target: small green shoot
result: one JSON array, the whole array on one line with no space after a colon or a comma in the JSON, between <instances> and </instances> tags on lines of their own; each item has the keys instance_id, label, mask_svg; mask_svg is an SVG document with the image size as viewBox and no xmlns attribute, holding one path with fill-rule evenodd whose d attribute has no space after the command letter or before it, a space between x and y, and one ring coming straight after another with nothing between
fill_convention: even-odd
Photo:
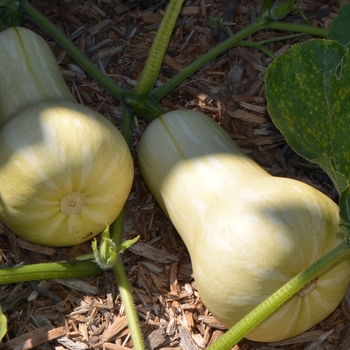
<instances>
[{"instance_id":1,"label":"small green shoot","mask_svg":"<svg viewBox=\"0 0 350 350\"><path fill-rule=\"evenodd\" d=\"M125 241L118 247L116 245L114 241L110 237L110 226L106 224L106 229L102 232L101 242L99 248L97 245L97 241L95 238L92 243L92 249L97 263L101 269L106 269L113 268L117 262L120 253L127 249L139 240L139 236L135 237L134 239Z\"/></svg>"}]
</instances>

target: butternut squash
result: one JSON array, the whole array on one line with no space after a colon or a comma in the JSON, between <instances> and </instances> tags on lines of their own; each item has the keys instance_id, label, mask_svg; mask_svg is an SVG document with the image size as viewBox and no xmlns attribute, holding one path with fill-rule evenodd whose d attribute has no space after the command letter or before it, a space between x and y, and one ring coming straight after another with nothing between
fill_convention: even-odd
<instances>
[{"instance_id":1,"label":"butternut squash","mask_svg":"<svg viewBox=\"0 0 350 350\"><path fill-rule=\"evenodd\" d=\"M340 229L339 208L331 199L311 186L296 180L271 176L243 152L224 131L220 126L207 116L197 111L183 110L169 112L152 122L147 128L140 141L138 161L141 173L152 194L172 222L185 243L191 258L196 286L205 305L223 325L230 328L254 308L296 275L345 240L345 233ZM295 336L309 329L327 317L339 304L344 296L350 281L350 258L343 259L308 285L251 332L247 337L253 341L274 342Z\"/></svg>"}]
</instances>

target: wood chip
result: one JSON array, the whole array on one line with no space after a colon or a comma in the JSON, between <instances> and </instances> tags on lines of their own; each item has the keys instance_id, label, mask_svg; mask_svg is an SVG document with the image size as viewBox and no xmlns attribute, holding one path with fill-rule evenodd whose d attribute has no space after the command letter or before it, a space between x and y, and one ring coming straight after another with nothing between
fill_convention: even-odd
<instances>
[{"instance_id":1,"label":"wood chip","mask_svg":"<svg viewBox=\"0 0 350 350\"><path fill-rule=\"evenodd\" d=\"M178 258L178 257L172 254L167 253L166 251L155 248L147 244L139 242L133 245L129 248L130 251L137 255L142 256L154 261L161 263L168 263L180 260Z\"/></svg>"},{"instance_id":2,"label":"wood chip","mask_svg":"<svg viewBox=\"0 0 350 350\"><path fill-rule=\"evenodd\" d=\"M0 349L17 350L27 350L32 349L41 344L48 341L59 338L66 334L66 330L64 326L53 329L47 326L48 327L43 327L26 333L9 341L0 344Z\"/></svg>"},{"instance_id":3,"label":"wood chip","mask_svg":"<svg viewBox=\"0 0 350 350\"><path fill-rule=\"evenodd\" d=\"M267 120L265 117L258 115L252 113L242 109L238 109L233 112L229 111L226 111L226 112L230 117L242 120L243 121L248 123L261 124L262 124L268 121Z\"/></svg>"},{"instance_id":4,"label":"wood chip","mask_svg":"<svg viewBox=\"0 0 350 350\"><path fill-rule=\"evenodd\" d=\"M34 244L17 237L17 243L18 247L34 252L35 252L49 256L52 256L56 254L57 250L57 249L39 245L36 245Z\"/></svg>"},{"instance_id":5,"label":"wood chip","mask_svg":"<svg viewBox=\"0 0 350 350\"><path fill-rule=\"evenodd\" d=\"M146 345L145 343L147 349L155 350L162 346L164 343L169 342L169 339L166 333L166 331L164 327L160 327L151 332L151 334L145 340Z\"/></svg>"},{"instance_id":6,"label":"wood chip","mask_svg":"<svg viewBox=\"0 0 350 350\"><path fill-rule=\"evenodd\" d=\"M132 350L132 348L126 347L119 345L111 343L105 342L103 345L104 349L107 350Z\"/></svg>"},{"instance_id":7,"label":"wood chip","mask_svg":"<svg viewBox=\"0 0 350 350\"><path fill-rule=\"evenodd\" d=\"M94 295L97 295L99 292L98 288L84 281L84 280L72 278L73 279L64 279L54 280L55 282L66 286L72 289Z\"/></svg>"},{"instance_id":8,"label":"wood chip","mask_svg":"<svg viewBox=\"0 0 350 350\"><path fill-rule=\"evenodd\" d=\"M56 340L66 348L66 349L73 350L87 350L89 347L89 345L85 343L75 340L70 339L67 337L63 337Z\"/></svg>"},{"instance_id":9,"label":"wood chip","mask_svg":"<svg viewBox=\"0 0 350 350\"><path fill-rule=\"evenodd\" d=\"M103 344L103 343L108 341L119 333L126 328L128 324L127 318L126 316L122 316L120 317L116 317L114 322L107 328L103 335L100 343L98 344Z\"/></svg>"},{"instance_id":10,"label":"wood chip","mask_svg":"<svg viewBox=\"0 0 350 350\"><path fill-rule=\"evenodd\" d=\"M177 61L167 54L166 54L164 58L164 63L166 63L167 64L177 72L179 72L183 70L183 66Z\"/></svg>"},{"instance_id":11,"label":"wood chip","mask_svg":"<svg viewBox=\"0 0 350 350\"><path fill-rule=\"evenodd\" d=\"M186 6L182 8L181 13L182 16L194 16L200 13L200 7L196 6Z\"/></svg>"},{"instance_id":12,"label":"wood chip","mask_svg":"<svg viewBox=\"0 0 350 350\"><path fill-rule=\"evenodd\" d=\"M196 346L194 341L193 341L191 336L189 332L187 331L185 327L181 326L178 327L180 338L180 347L181 345L182 349L191 350L197 350L197 346Z\"/></svg>"}]
</instances>

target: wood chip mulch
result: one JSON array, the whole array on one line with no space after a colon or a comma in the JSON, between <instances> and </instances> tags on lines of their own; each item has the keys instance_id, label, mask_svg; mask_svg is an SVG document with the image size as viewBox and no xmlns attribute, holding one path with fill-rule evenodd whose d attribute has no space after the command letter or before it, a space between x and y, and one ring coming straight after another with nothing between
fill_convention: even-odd
<instances>
[{"instance_id":1,"label":"wood chip mulch","mask_svg":"<svg viewBox=\"0 0 350 350\"><path fill-rule=\"evenodd\" d=\"M199 350L206 348L226 331L203 305L192 275L190 258L185 246L148 191L139 174L136 163L136 178L129 201L125 230L125 240L140 235L140 240L122 256L132 291L147 349ZM273 175L292 177L311 184L335 199L335 192L329 179L319 167L304 160L293 152L270 120L267 112L262 76L271 60L255 48L240 47L231 49L208 64L164 98L161 105L168 109L188 108L200 110L212 116L252 158ZM112 271L97 276L80 280L51 280L0 286L0 303L8 319L8 332L0 349L57 349L96 349L117 350L132 349L132 343L124 310ZM118 0L71 0L51 1L31 0L32 5L45 15L57 26L106 74L123 88L131 89L138 79L164 11L165 0L122 1ZM184 6L166 55L158 84L167 80L225 38L225 33L208 25L211 17L223 18L234 32L246 27L257 17L261 0L187 0ZM350 350L350 294L348 293L339 307L323 322L300 336L279 343L265 344L242 340L233 350L270 350L275 349L316 350ZM77 100L96 109L120 127L121 121L121 107L118 101L90 79L58 44L33 23L28 21L26 25L42 35L54 51L66 80ZM0 263L2 267L43 262L59 261L91 252L91 242L69 249L58 249L39 247L19 239L0 223ZM339 8L339 1L329 1L303 0L297 3L314 26L329 27ZM137 119L134 126L132 150L135 154L138 141L147 125L146 121ZM277 55L295 43L308 38L303 37L269 45L269 49ZM258 33L251 39L258 41L286 34L266 30ZM301 24L302 19L296 8L288 20Z\"/></svg>"}]
</instances>

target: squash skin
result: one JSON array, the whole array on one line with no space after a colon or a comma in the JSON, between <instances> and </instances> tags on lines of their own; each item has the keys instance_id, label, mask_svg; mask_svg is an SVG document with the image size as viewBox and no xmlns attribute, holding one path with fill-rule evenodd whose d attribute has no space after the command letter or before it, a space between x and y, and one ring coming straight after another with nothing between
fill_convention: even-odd
<instances>
[{"instance_id":1,"label":"squash skin","mask_svg":"<svg viewBox=\"0 0 350 350\"><path fill-rule=\"evenodd\" d=\"M288 281L323 255L337 246L345 239L345 233L339 229L339 208L332 200L312 187L296 180L272 177L242 152L223 130L213 121L202 113L193 111L174 111L165 114L150 124L140 141L138 161L141 173L148 187L179 233L190 253L196 285L204 303L217 319L227 327L231 327L255 307ZM297 294L245 337L254 341L270 342L279 341L301 334L327 317L339 304L344 296L350 281L350 259L346 257L319 276L312 291L303 298Z\"/></svg>"},{"instance_id":2,"label":"squash skin","mask_svg":"<svg viewBox=\"0 0 350 350\"><path fill-rule=\"evenodd\" d=\"M103 231L107 224L111 224L120 213L129 195L132 186L134 169L133 162L128 146L118 129L104 117L88 107L66 100L49 100L25 108L9 118L0 130L0 219L17 235L33 243L55 247L72 246L85 242ZM84 199L82 209L74 214L67 215L61 211L60 204L62 198L71 193L81 193Z\"/></svg>"},{"instance_id":3,"label":"squash skin","mask_svg":"<svg viewBox=\"0 0 350 350\"><path fill-rule=\"evenodd\" d=\"M39 35L28 29L20 27L11 27L0 33L0 61L3 68L0 72L0 126L5 122L7 118L22 109L30 105L47 100L56 99L62 99L75 101L66 84L63 78L56 60L50 48L44 40Z\"/></svg>"}]
</instances>

